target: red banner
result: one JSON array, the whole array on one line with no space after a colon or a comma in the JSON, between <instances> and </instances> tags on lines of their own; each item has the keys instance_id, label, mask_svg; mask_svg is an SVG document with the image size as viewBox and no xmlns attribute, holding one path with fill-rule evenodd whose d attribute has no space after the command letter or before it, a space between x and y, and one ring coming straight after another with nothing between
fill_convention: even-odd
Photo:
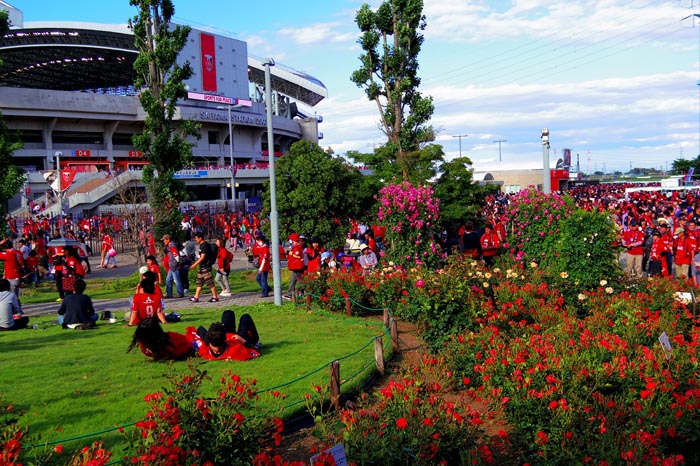
<instances>
[{"instance_id":1,"label":"red banner","mask_svg":"<svg viewBox=\"0 0 700 466\"><path fill-rule=\"evenodd\" d=\"M206 92L217 92L216 56L215 47L215 36L201 32L200 34L201 56L202 80L202 89Z\"/></svg>"}]
</instances>

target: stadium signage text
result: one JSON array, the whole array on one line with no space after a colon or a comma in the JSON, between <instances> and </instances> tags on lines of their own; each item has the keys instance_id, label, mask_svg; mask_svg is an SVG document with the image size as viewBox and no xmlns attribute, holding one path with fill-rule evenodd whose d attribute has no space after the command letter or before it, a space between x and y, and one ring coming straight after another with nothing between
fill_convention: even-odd
<instances>
[{"instance_id":1,"label":"stadium signage text","mask_svg":"<svg viewBox=\"0 0 700 466\"><path fill-rule=\"evenodd\" d=\"M251 125L264 126L267 124L267 119L259 116L251 115L247 115L235 113L231 113L231 119L232 123ZM217 121L228 122L228 113L223 112L201 111L199 115L199 120Z\"/></svg>"}]
</instances>

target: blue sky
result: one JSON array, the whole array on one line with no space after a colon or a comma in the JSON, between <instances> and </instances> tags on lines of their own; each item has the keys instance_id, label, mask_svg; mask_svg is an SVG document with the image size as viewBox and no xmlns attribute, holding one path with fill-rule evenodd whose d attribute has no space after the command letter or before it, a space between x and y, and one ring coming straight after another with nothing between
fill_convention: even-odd
<instances>
[{"instance_id":1,"label":"blue sky","mask_svg":"<svg viewBox=\"0 0 700 466\"><path fill-rule=\"evenodd\" d=\"M700 100L699 85L700 30L692 21L700 6L687 0L425 0L427 27L420 60L421 92L434 98L436 110L432 122L448 159L459 155L459 134L469 136L461 138L462 154L471 158L477 171L542 166L541 128L549 127L553 163L569 147L579 158L582 171L627 171L630 167L667 168L676 158L694 159L700 151ZM330 96L311 111L323 115L321 145L342 154L349 150L368 152L386 139L379 129L377 109L348 78L358 66L359 49L354 14L363 2L354 0L252 1L175 0L175 21L248 41L248 52L314 75L326 85ZM9 0L11 4L24 12L24 21L79 21L123 24L136 12L127 0L82 1ZM503 140L500 163L497 140Z\"/></svg>"}]
</instances>

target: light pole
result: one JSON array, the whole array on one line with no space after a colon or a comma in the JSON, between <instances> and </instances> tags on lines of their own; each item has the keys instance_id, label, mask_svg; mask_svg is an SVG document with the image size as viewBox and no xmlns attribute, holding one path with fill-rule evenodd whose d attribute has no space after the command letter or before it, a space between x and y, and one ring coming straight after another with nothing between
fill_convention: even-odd
<instances>
[{"instance_id":1,"label":"light pole","mask_svg":"<svg viewBox=\"0 0 700 466\"><path fill-rule=\"evenodd\" d=\"M281 278L279 244L279 224L276 200L276 190L274 141L272 117L271 86L271 75L270 68L276 64L272 58L268 58L262 63L265 68L265 98L266 102L267 134L269 168L270 210L271 238L274 303L274 305L282 306Z\"/></svg>"},{"instance_id":2,"label":"light pole","mask_svg":"<svg viewBox=\"0 0 700 466\"><path fill-rule=\"evenodd\" d=\"M233 150L232 118L231 113L233 106L229 105L225 107L223 106L217 106L217 109L228 109L228 118L229 140L229 151L231 167L231 198L233 202L233 206L234 212L236 209L235 182L235 166Z\"/></svg>"},{"instance_id":3,"label":"light pole","mask_svg":"<svg viewBox=\"0 0 700 466\"><path fill-rule=\"evenodd\" d=\"M499 162L501 162L502 161L501 156L501 143L506 142L508 141L506 140L495 140L494 143L498 143L499 151Z\"/></svg>"},{"instance_id":4,"label":"light pole","mask_svg":"<svg viewBox=\"0 0 700 466\"><path fill-rule=\"evenodd\" d=\"M457 135L453 135L452 137L459 138L459 156L461 159L462 153L462 148L461 141L462 137L468 137L468 134L461 134Z\"/></svg>"},{"instance_id":5,"label":"light pole","mask_svg":"<svg viewBox=\"0 0 700 466\"><path fill-rule=\"evenodd\" d=\"M56 150L55 154L56 161L56 166L57 192L59 209L60 233L61 237L65 237L65 228L63 214L63 196L61 186L61 180L60 157L62 156L62 152Z\"/></svg>"},{"instance_id":6,"label":"light pole","mask_svg":"<svg viewBox=\"0 0 700 466\"><path fill-rule=\"evenodd\" d=\"M548 128L542 128L541 134L541 138L543 146L543 191L546 195L551 193L551 181L550 177L549 156L550 143L549 140L549 133Z\"/></svg>"}]
</instances>

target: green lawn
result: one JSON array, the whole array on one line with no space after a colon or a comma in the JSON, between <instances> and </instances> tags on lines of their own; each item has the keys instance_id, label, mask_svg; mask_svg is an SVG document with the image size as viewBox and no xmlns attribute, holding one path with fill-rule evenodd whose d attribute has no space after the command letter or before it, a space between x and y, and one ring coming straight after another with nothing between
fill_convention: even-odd
<instances>
[{"instance_id":1,"label":"green lawn","mask_svg":"<svg viewBox=\"0 0 700 466\"><path fill-rule=\"evenodd\" d=\"M0 378L3 382L0 395L24 415L21 422L29 426L32 436L40 435L41 441L60 441L132 423L142 418L147 409L143 395L160 390L166 382L164 375L187 372L188 362L154 363L144 357L139 350L125 353L134 330L121 323L113 324L100 323L96 329L87 331L65 330L52 323L53 316L31 320L40 324L40 329L0 333ZM280 307L263 303L249 307L235 307L237 318L246 311L252 315L258 327L263 348L261 357L247 362L233 362L193 360L207 370L213 381L203 389L213 394L219 379L228 369L245 379L256 378L258 390L273 389L288 395L284 400L262 393L258 411L276 412L283 417L298 414L303 407L304 394L310 392L314 385L328 385L328 363L341 358L341 377L344 381L342 391L349 391L357 387L373 368L374 354L372 339L384 332L380 322L305 311L290 304ZM199 308L181 311L183 322L168 325L168 330L183 332L186 326L208 325L219 318L223 308L203 310ZM104 439L108 447L116 447L115 456L121 457L119 450L125 447L123 435L114 431L98 436L75 441L85 445L98 438ZM389 336L383 335L385 349L389 347ZM280 404L287 407L282 413L278 412ZM312 376L304 377L318 369Z\"/></svg>"}]
</instances>

